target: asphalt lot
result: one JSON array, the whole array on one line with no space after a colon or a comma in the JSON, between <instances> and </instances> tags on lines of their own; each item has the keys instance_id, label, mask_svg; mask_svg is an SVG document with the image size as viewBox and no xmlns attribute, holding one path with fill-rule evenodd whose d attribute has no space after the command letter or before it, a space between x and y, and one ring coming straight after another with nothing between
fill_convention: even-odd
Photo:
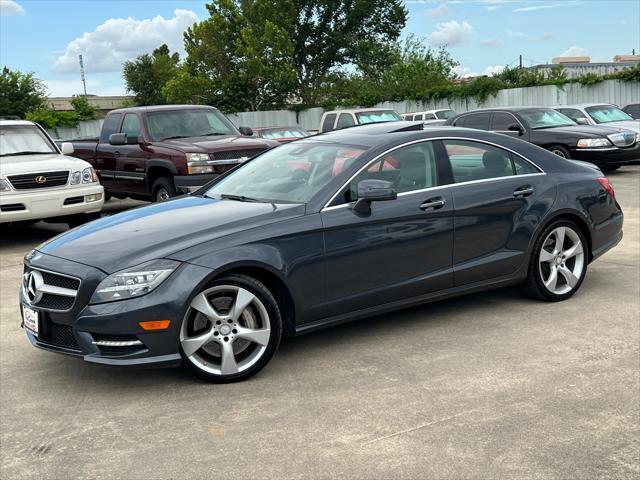
<instances>
[{"instance_id":1,"label":"asphalt lot","mask_svg":"<svg viewBox=\"0 0 640 480\"><path fill-rule=\"evenodd\" d=\"M19 327L18 291L23 254L65 227L46 224L0 232L0 442L2 478L302 478L638 478L640 470L640 166L635 165L610 174L626 216L624 242L589 267L587 278L576 297L556 305L524 299L515 288L478 294L369 319L287 341L262 373L243 383L217 386L196 381L181 369L131 371L98 366L32 348ZM108 210L117 210L136 202L109 202Z\"/></svg>"}]
</instances>

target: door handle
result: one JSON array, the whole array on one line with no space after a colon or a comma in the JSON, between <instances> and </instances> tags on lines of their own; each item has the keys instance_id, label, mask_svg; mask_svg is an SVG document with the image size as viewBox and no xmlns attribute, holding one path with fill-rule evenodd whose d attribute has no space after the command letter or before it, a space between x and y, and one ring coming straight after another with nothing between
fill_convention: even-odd
<instances>
[{"instance_id":1,"label":"door handle","mask_svg":"<svg viewBox=\"0 0 640 480\"><path fill-rule=\"evenodd\" d=\"M445 206L446 202L444 198L440 197L436 197L436 198L429 199L420 205L420 209L422 210L433 209L439 209Z\"/></svg>"},{"instance_id":2,"label":"door handle","mask_svg":"<svg viewBox=\"0 0 640 480\"><path fill-rule=\"evenodd\" d=\"M531 195L535 192L534 191L533 187L529 186L522 186L524 187L520 187L513 192L513 196L517 198L518 197L526 197Z\"/></svg>"}]
</instances>

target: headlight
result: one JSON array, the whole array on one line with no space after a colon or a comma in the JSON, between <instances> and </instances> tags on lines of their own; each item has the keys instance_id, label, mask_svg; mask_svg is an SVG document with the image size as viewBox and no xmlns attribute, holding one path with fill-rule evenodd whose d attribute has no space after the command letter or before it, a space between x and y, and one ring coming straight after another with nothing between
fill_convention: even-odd
<instances>
[{"instance_id":1,"label":"headlight","mask_svg":"<svg viewBox=\"0 0 640 480\"><path fill-rule=\"evenodd\" d=\"M82 172L82 183L93 183L98 182L98 178L96 173L94 169L91 167L84 169Z\"/></svg>"},{"instance_id":2,"label":"headlight","mask_svg":"<svg viewBox=\"0 0 640 480\"><path fill-rule=\"evenodd\" d=\"M209 155L204 153L186 153L187 160L188 172L190 174L194 174L213 173L214 169L213 165L207 165L206 163L209 159Z\"/></svg>"},{"instance_id":3,"label":"headlight","mask_svg":"<svg viewBox=\"0 0 640 480\"><path fill-rule=\"evenodd\" d=\"M613 145L608 139L604 138L597 138L595 139L580 139L577 144L578 148L590 148L605 147L609 147Z\"/></svg>"},{"instance_id":4,"label":"headlight","mask_svg":"<svg viewBox=\"0 0 640 480\"><path fill-rule=\"evenodd\" d=\"M98 286L91 299L91 304L121 300L144 295L150 292L156 288L178 267L180 263L176 261L164 259L158 259L130 268L114 273L103 280Z\"/></svg>"},{"instance_id":5,"label":"headlight","mask_svg":"<svg viewBox=\"0 0 640 480\"><path fill-rule=\"evenodd\" d=\"M78 171L72 173L71 178L70 184L72 185L76 185L80 183L82 174L80 173L82 172Z\"/></svg>"},{"instance_id":6,"label":"headlight","mask_svg":"<svg viewBox=\"0 0 640 480\"><path fill-rule=\"evenodd\" d=\"M2 178L0 178L0 192L7 192L12 190L8 181Z\"/></svg>"}]
</instances>

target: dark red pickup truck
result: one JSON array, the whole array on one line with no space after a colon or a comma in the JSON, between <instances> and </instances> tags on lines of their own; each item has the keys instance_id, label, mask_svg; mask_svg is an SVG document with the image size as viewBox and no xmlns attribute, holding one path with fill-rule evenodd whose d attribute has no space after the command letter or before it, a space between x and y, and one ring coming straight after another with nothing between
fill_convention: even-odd
<instances>
[{"instance_id":1,"label":"dark red pickup truck","mask_svg":"<svg viewBox=\"0 0 640 480\"><path fill-rule=\"evenodd\" d=\"M85 160L94 166L108 195L162 201L178 194L194 190L238 164L280 143L265 139L251 138L251 129L244 127L237 128L220 112L215 107L186 105L137 107L112 110L105 119L99 138L73 141L75 157Z\"/></svg>"}]
</instances>

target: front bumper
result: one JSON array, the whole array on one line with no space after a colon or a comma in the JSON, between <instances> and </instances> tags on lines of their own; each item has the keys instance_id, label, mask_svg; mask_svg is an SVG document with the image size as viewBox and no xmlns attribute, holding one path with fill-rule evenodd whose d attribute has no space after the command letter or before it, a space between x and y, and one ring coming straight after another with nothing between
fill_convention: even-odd
<instances>
[{"instance_id":1,"label":"front bumper","mask_svg":"<svg viewBox=\"0 0 640 480\"><path fill-rule=\"evenodd\" d=\"M0 223L45 219L87 213L93 213L101 211L104 201L104 188L99 184L91 184L76 186L67 186L49 189L24 191L14 191L0 194ZM87 195L95 195L100 194L100 200L86 202ZM75 202L66 205L65 202Z\"/></svg>"},{"instance_id":2,"label":"front bumper","mask_svg":"<svg viewBox=\"0 0 640 480\"><path fill-rule=\"evenodd\" d=\"M628 164L635 161L640 160L640 146L637 142L633 147L621 148L614 147L605 149L591 148L575 148L571 149L571 158L584 161L595 164L599 166L614 166Z\"/></svg>"},{"instance_id":3,"label":"front bumper","mask_svg":"<svg viewBox=\"0 0 640 480\"><path fill-rule=\"evenodd\" d=\"M67 312L40 308L36 305L30 305L21 288L20 303L38 312L40 326L38 336L22 326L31 344L37 348L82 358L88 362L110 365L133 366L171 366L180 364L179 335L182 322L193 295L204 286L211 276L211 270L190 264L183 264L155 290L146 295L126 300L94 305L87 304L97 285L106 275L98 269L38 253L28 263L27 267L74 276L82 280L73 306ZM144 331L138 322L150 320L170 320L169 328L161 331ZM139 340L143 344L130 346L101 346L93 343L104 339L117 340Z\"/></svg>"},{"instance_id":4,"label":"front bumper","mask_svg":"<svg viewBox=\"0 0 640 480\"><path fill-rule=\"evenodd\" d=\"M219 176L219 174L194 174L190 175L173 176L173 178L175 187L179 192L184 193L189 193L195 191Z\"/></svg>"}]
</instances>

